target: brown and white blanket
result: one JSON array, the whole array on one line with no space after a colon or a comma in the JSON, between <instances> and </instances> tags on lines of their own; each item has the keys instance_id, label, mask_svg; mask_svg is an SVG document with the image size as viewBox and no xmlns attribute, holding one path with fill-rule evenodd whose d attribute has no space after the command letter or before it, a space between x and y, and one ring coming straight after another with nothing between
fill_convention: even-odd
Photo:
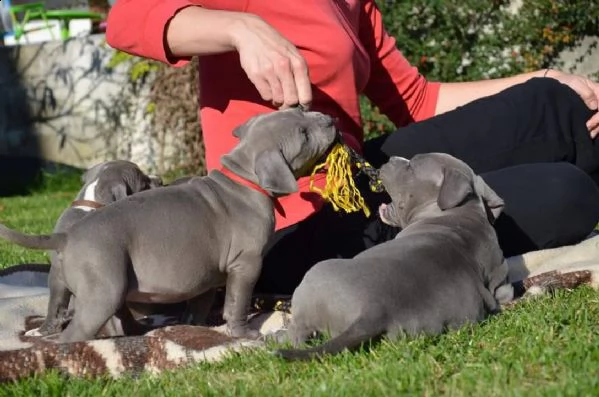
<instances>
[{"instance_id":1,"label":"brown and white blanket","mask_svg":"<svg viewBox=\"0 0 599 397\"><path fill-rule=\"evenodd\" d=\"M65 344L58 344L36 337L25 336L23 332L39 326L45 314L49 294L47 287L47 265L17 265L0 271L0 382L13 381L52 369L57 370L66 375L91 377L102 376L118 377L124 374L136 375L145 372L156 373L194 363L221 360L230 353L265 347L262 341L233 338L225 334L223 325L204 327L184 325L169 325L169 318L157 319L167 325L141 336L123 337ZM520 285L523 292L539 294L558 288L573 288L584 283L599 288L599 235L573 246L534 252L508 259L510 270L510 281ZM284 300L271 299L270 303L256 297L254 304L263 308L254 312L250 322L252 327L265 334L285 328L290 316Z\"/></svg>"},{"instance_id":2,"label":"brown and white blanket","mask_svg":"<svg viewBox=\"0 0 599 397\"><path fill-rule=\"evenodd\" d=\"M47 287L47 265L18 265L0 271L0 382L13 381L52 369L57 370L66 375L91 377L102 376L118 377L124 374L135 375L144 372L155 373L198 362L219 361L231 353L249 349L262 348L265 344L261 341L234 338L226 335L223 321L211 327L183 325L167 325L141 336L102 338L92 341L63 344L54 343L38 337L24 335L25 331L38 327L45 315L49 294ZM268 304L277 310L255 309L251 315L250 326L265 335L285 327L290 315L282 307L274 307L279 300L266 301L257 297L253 300L256 307ZM143 321L169 324L172 320L159 314Z\"/></svg>"}]
</instances>

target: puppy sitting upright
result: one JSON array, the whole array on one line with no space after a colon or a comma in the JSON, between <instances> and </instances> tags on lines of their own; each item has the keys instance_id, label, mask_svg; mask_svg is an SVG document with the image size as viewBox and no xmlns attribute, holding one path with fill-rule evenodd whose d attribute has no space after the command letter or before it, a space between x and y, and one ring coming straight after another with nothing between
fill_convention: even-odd
<instances>
[{"instance_id":1,"label":"puppy sitting upright","mask_svg":"<svg viewBox=\"0 0 599 397\"><path fill-rule=\"evenodd\" d=\"M382 222L403 228L395 239L366 250L352 259L333 259L320 262L308 271L292 298L292 322L289 328L289 335L295 347L302 343L315 331L330 332L332 339L321 345L307 350L278 350L279 355L287 359L307 359L316 355L339 352L346 348L353 348L370 339L383 335L394 337L401 333L412 335L423 333L437 334L448 328L457 328L468 322L477 322L500 309L498 301L510 300L513 294L511 284L505 284L508 270L491 223L501 214L504 203L466 164L449 155L432 153L414 156L411 161L398 157L391 158L380 170L380 177L392 200L391 204L380 206L379 211Z\"/></svg>"}]
</instances>

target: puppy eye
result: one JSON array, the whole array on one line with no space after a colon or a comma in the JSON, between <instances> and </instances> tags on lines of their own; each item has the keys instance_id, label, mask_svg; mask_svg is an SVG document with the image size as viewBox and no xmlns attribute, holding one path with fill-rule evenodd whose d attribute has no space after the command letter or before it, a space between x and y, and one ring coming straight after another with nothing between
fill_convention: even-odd
<instances>
[{"instance_id":1,"label":"puppy eye","mask_svg":"<svg viewBox=\"0 0 599 397\"><path fill-rule=\"evenodd\" d=\"M306 141L307 140L309 139L308 129L305 127L300 127L299 133L300 132L303 136Z\"/></svg>"}]
</instances>

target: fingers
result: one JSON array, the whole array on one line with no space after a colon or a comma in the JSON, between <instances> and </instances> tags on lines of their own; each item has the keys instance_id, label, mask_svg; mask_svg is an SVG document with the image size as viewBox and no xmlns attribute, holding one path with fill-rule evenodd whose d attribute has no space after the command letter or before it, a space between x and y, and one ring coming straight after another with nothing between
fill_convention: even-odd
<instances>
[{"instance_id":1,"label":"fingers","mask_svg":"<svg viewBox=\"0 0 599 397\"><path fill-rule=\"evenodd\" d=\"M311 104L312 98L311 86L306 62L295 46L282 36L273 28L260 18L248 14L243 17L244 24L237 25L235 46L240 56L240 62L249 79L255 86L263 100L271 102L277 107L285 108L300 104L307 108Z\"/></svg>"},{"instance_id":2,"label":"fingers","mask_svg":"<svg viewBox=\"0 0 599 397\"><path fill-rule=\"evenodd\" d=\"M246 72L249 79L253 83L263 100L272 102L274 106L283 109L301 104L308 109L312 101L312 95L310 82L306 65L302 57L298 54L287 57L280 55L272 55L265 59L256 60L251 66L246 64Z\"/></svg>"},{"instance_id":3,"label":"fingers","mask_svg":"<svg viewBox=\"0 0 599 397\"><path fill-rule=\"evenodd\" d=\"M597 108L597 95L588 85L584 84L580 85L582 86L579 92L580 97L581 97L589 109L594 110L598 109Z\"/></svg>"},{"instance_id":4,"label":"fingers","mask_svg":"<svg viewBox=\"0 0 599 397\"><path fill-rule=\"evenodd\" d=\"M597 111L599 104L599 84L586 79L585 80L584 88L580 94L585 103L589 108L589 109ZM596 138L599 134L599 113L595 112L591 118L587 121L586 126L592 138Z\"/></svg>"},{"instance_id":5,"label":"fingers","mask_svg":"<svg viewBox=\"0 0 599 397\"><path fill-rule=\"evenodd\" d=\"M592 138L596 138L599 134L599 112L597 112L587 121L586 125L589 131Z\"/></svg>"},{"instance_id":6,"label":"fingers","mask_svg":"<svg viewBox=\"0 0 599 397\"><path fill-rule=\"evenodd\" d=\"M588 85L592 91L593 92L592 97L587 105L588 105L591 110L598 110L599 108L599 84L590 80L586 80Z\"/></svg>"},{"instance_id":7,"label":"fingers","mask_svg":"<svg viewBox=\"0 0 599 397\"><path fill-rule=\"evenodd\" d=\"M273 100L273 104L281 109L288 108L299 104L308 110L312 101L312 92L307 65L303 57L294 48L289 50L276 62L275 71L282 88L283 96L283 100Z\"/></svg>"},{"instance_id":8,"label":"fingers","mask_svg":"<svg viewBox=\"0 0 599 397\"><path fill-rule=\"evenodd\" d=\"M282 57L277 62L275 66L275 71L282 89L281 96L277 101L273 99L273 103L283 109L296 105L298 102L298 94L291 65L290 58Z\"/></svg>"},{"instance_id":9,"label":"fingers","mask_svg":"<svg viewBox=\"0 0 599 397\"><path fill-rule=\"evenodd\" d=\"M595 111L594 115L585 123L590 135L593 139L599 136L599 113L597 112L599 105L599 84L596 83L584 77L575 75L563 74L557 78L557 80L567 85L575 91L580 97L588 108Z\"/></svg>"},{"instance_id":10,"label":"fingers","mask_svg":"<svg viewBox=\"0 0 599 397\"><path fill-rule=\"evenodd\" d=\"M268 69L265 76L269 84L271 93L271 100L275 106L279 106L285 102L285 95L282 80L284 80L280 74L275 71L276 70L274 67ZM270 99L262 98L268 100Z\"/></svg>"},{"instance_id":11,"label":"fingers","mask_svg":"<svg viewBox=\"0 0 599 397\"><path fill-rule=\"evenodd\" d=\"M308 109L312 102L312 93L311 86L308 69L305 61L302 56L298 56L291 59L291 64L296 87L297 91L297 95L298 103Z\"/></svg>"}]
</instances>

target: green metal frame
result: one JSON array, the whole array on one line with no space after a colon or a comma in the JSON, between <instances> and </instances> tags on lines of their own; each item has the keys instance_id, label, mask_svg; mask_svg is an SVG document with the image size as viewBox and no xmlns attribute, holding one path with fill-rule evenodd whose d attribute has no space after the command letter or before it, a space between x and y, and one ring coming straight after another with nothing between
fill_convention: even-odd
<instances>
[{"instance_id":1,"label":"green metal frame","mask_svg":"<svg viewBox=\"0 0 599 397\"><path fill-rule=\"evenodd\" d=\"M67 40L70 36L69 21L77 19L89 19L98 21L104 19L105 15L98 13L91 12L83 10L72 9L56 10L46 10L44 2L31 3L15 5L10 5L10 12L12 20L15 40L19 41L22 36L27 33L24 26L29 22L35 20L41 20L45 22L44 28L49 29L53 40L54 36L48 21L51 20L59 20L61 40ZM21 21L16 17L22 15Z\"/></svg>"}]
</instances>

